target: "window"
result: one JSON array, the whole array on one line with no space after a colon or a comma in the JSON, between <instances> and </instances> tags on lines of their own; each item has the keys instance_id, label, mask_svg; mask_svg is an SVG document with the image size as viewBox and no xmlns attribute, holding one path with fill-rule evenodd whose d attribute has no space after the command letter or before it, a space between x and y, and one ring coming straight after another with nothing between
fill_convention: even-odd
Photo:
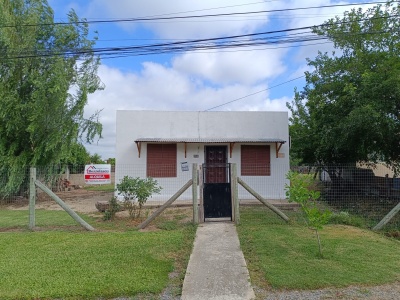
<instances>
[{"instance_id":1,"label":"window","mask_svg":"<svg viewBox=\"0 0 400 300\"><path fill-rule=\"evenodd\" d=\"M271 171L270 170L270 145L241 145L241 176L270 176Z\"/></svg>"},{"instance_id":2,"label":"window","mask_svg":"<svg viewBox=\"0 0 400 300\"><path fill-rule=\"evenodd\" d=\"M176 144L147 144L147 177L177 177L177 149Z\"/></svg>"}]
</instances>

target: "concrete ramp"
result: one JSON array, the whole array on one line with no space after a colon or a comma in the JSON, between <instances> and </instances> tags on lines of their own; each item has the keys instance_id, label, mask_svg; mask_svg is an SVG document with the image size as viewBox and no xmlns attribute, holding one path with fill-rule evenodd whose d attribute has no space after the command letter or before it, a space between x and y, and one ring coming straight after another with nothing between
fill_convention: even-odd
<instances>
[{"instance_id":1,"label":"concrete ramp","mask_svg":"<svg viewBox=\"0 0 400 300\"><path fill-rule=\"evenodd\" d=\"M193 251L190 258L183 285L182 296L182 300L246 300L255 298L254 292L250 284L249 275L242 251L241 251L237 232L234 224L230 222L208 222L199 225L196 235Z\"/></svg>"}]
</instances>

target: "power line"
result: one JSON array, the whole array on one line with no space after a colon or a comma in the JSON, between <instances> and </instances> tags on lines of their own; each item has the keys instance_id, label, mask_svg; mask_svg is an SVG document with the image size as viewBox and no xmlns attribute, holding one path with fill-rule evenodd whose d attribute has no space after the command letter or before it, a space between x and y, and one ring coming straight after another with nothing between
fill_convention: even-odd
<instances>
[{"instance_id":1,"label":"power line","mask_svg":"<svg viewBox=\"0 0 400 300\"><path fill-rule=\"evenodd\" d=\"M13 24L4 25L0 26L0 28L19 27L44 26L66 25L75 24L84 24L105 23L128 22L136 22L151 21L166 20L189 19L203 18L216 17L226 16L245 15L254 14L271 13L291 11L323 8L340 7L354 6L374 4L383 4L387 1L379 1L377 2L365 2L361 3L339 4L316 6L314 6L295 8L278 9L270 10L253 11L247 12L225 13L216 14L194 15L185 16L163 17L143 17L133 18L117 19L105 20L79 21L71 23L72 22L57 22L51 23L23 24L11 25Z\"/></svg>"},{"instance_id":2,"label":"power line","mask_svg":"<svg viewBox=\"0 0 400 300\"><path fill-rule=\"evenodd\" d=\"M181 42L155 44L134 46L97 48L87 49L80 49L50 50L32 50L20 49L24 52L19 51L14 53L9 52L8 56L3 55L0 60L17 59L58 56L70 57L88 54L95 54L103 57L117 54L121 56L136 56L186 52L189 51L208 50L250 47L256 47L266 45L291 44L298 44L307 42L324 41L330 40L327 36L316 35L309 32L303 32L298 35L274 36L267 37L263 36L256 37L252 39L244 39L244 37L256 35L255 34L211 39L205 39ZM355 36L377 34L388 33L383 31L372 32L353 34ZM349 33L343 33L343 35L349 35Z\"/></svg>"},{"instance_id":3,"label":"power line","mask_svg":"<svg viewBox=\"0 0 400 300\"><path fill-rule=\"evenodd\" d=\"M296 78L280 83L274 86L270 87L266 89L261 90L248 95L235 99L224 103L213 107L205 110L203 111L209 111L219 107L224 106L231 103L238 101L243 99L257 94L271 89L288 83L304 77L306 76L304 75L303 75Z\"/></svg>"},{"instance_id":4,"label":"power line","mask_svg":"<svg viewBox=\"0 0 400 300\"><path fill-rule=\"evenodd\" d=\"M269 1L262 1L250 3L234 5L225 6L210 8L193 10L189 11L177 12L173 13L159 14L160 15L146 16L149 17L157 17L169 15L173 15L180 14L196 12L213 10L220 9L230 8L234 7L245 6L263 3L268 3L278 1L280 0L271 0Z\"/></svg>"},{"instance_id":5,"label":"power line","mask_svg":"<svg viewBox=\"0 0 400 300\"><path fill-rule=\"evenodd\" d=\"M73 49L42 50L38 49L19 49L12 53L9 48L8 56L5 54L0 56L0 60L29 58L59 56L79 58L80 55L92 54L96 54L102 57L116 57L137 56L184 52L189 51L209 50L235 48L252 47L257 47L265 45L292 44L329 40L329 37L314 34L309 30L312 28L333 25L325 23L321 25L293 28L240 35L229 36L213 38L189 40L177 41L172 42L118 47L95 48L87 49L83 48ZM357 20L356 22L367 20L390 18L398 17L398 15L391 15L382 17L368 18ZM380 34L387 32L366 32L353 35ZM336 24L351 23L355 21L340 22L336 22ZM349 33L343 32L342 34L348 35Z\"/></svg>"}]
</instances>

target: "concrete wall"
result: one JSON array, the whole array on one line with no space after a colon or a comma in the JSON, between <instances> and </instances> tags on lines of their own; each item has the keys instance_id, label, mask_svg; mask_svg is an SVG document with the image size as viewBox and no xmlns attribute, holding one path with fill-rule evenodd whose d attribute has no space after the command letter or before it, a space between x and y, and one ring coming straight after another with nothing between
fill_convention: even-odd
<instances>
[{"instance_id":1,"label":"concrete wall","mask_svg":"<svg viewBox=\"0 0 400 300\"><path fill-rule=\"evenodd\" d=\"M285 199L284 186L287 182L285 176L289 169L289 148L288 117L287 112L172 112L150 111L117 111L116 170L116 183L125 175L146 177L147 144L142 142L140 159L137 147L134 141L139 138L244 138L255 139L275 138L287 141L280 149L281 157L276 159L275 143L270 143L271 155L271 176L241 176L244 180L258 192L269 199ZM185 158L184 143L177 143L177 178L155 178L163 188L162 195L153 197L153 199L166 199L174 193L191 178L192 163L204 164L204 151L206 144L187 144L187 154ZM229 156L229 144L216 144L228 146L228 162L237 164L239 177L240 175L240 143L235 143L232 153L232 157ZM244 190L240 188L239 197L244 198L253 198ZM189 171L181 171L181 162L187 162L189 166ZM192 191L187 191L181 199L190 199Z\"/></svg>"}]
</instances>

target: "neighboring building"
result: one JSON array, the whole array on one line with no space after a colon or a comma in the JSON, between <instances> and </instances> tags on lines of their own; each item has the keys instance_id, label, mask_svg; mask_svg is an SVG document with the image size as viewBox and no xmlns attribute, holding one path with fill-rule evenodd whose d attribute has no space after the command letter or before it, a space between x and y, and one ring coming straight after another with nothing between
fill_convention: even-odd
<instances>
[{"instance_id":1,"label":"neighboring building","mask_svg":"<svg viewBox=\"0 0 400 300\"><path fill-rule=\"evenodd\" d=\"M156 195L152 199L167 199L171 196L192 177L192 163L206 164L207 173L204 178L207 182L222 182L226 179L227 173L222 165L226 163L237 163L237 174L256 191L267 199L285 199L285 191L286 175L289 170L289 147L288 116L287 112L211 112L133 111L117 111L116 170L116 184L126 175L134 177L143 177L150 176L156 179L163 188L161 195ZM239 192L239 199L254 199L248 192L240 187ZM191 190L187 190L180 199L191 199Z\"/></svg>"}]
</instances>

